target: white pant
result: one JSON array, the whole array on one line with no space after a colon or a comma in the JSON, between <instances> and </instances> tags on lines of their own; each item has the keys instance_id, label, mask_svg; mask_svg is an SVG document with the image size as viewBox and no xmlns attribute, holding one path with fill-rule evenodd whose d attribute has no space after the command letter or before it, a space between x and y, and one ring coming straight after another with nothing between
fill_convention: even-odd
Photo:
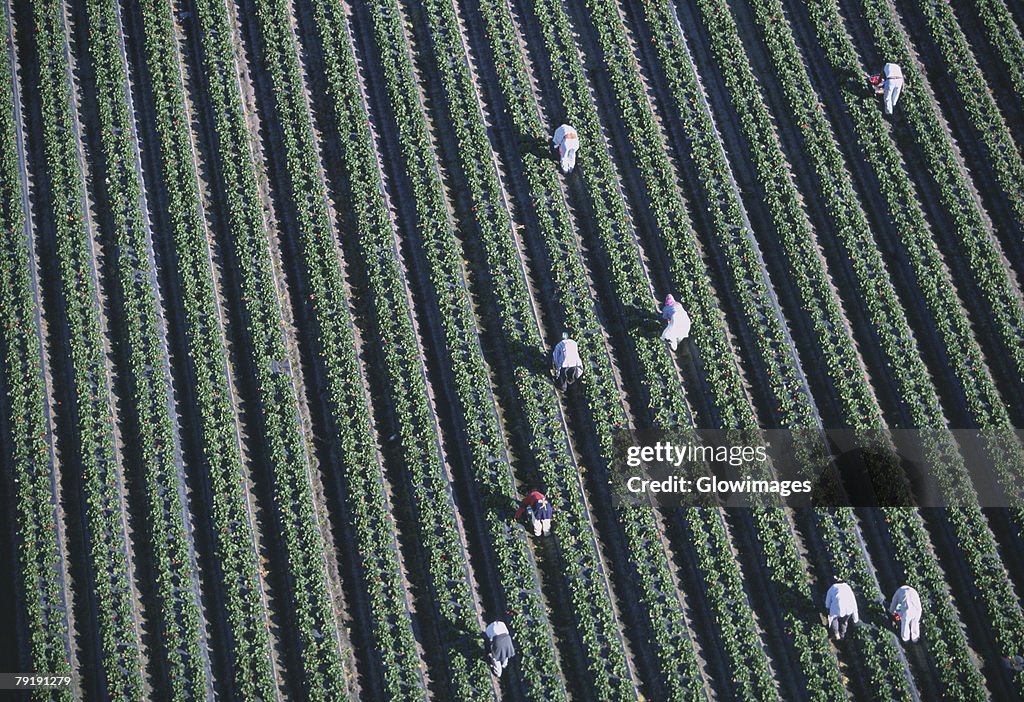
<instances>
[{"instance_id":1,"label":"white pant","mask_svg":"<svg viewBox=\"0 0 1024 702\"><path fill-rule=\"evenodd\" d=\"M918 642L920 635L920 617L912 618L901 618L900 623L900 637L903 642L909 642L907 641Z\"/></svg>"},{"instance_id":2,"label":"white pant","mask_svg":"<svg viewBox=\"0 0 1024 702\"><path fill-rule=\"evenodd\" d=\"M903 82L903 78L895 78L893 79L886 79L884 83L884 90L883 94L885 113L891 115L901 93Z\"/></svg>"},{"instance_id":3,"label":"white pant","mask_svg":"<svg viewBox=\"0 0 1024 702\"><path fill-rule=\"evenodd\" d=\"M545 519L541 520L536 518L532 518L533 531L535 536L540 536L542 533L546 536L550 534L551 524L551 519Z\"/></svg>"},{"instance_id":4,"label":"white pant","mask_svg":"<svg viewBox=\"0 0 1024 702\"><path fill-rule=\"evenodd\" d=\"M561 160L560 164L563 172L568 173L574 168L576 159L576 148L565 148L564 146L560 148Z\"/></svg>"}]
</instances>

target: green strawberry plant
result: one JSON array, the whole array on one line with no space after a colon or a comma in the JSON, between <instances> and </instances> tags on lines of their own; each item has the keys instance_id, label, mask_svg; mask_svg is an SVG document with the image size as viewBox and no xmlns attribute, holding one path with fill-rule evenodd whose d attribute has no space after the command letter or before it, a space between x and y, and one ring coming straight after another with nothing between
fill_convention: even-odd
<instances>
[{"instance_id":1,"label":"green strawberry plant","mask_svg":"<svg viewBox=\"0 0 1024 702\"><path fill-rule=\"evenodd\" d=\"M13 481L14 511L19 555L20 589L27 621L31 662L36 670L52 671L56 675L70 675L71 637L68 622L66 582L66 567L61 550L62 526L57 507L57 490L49 409L46 399L39 314L40 298L34 271L34 237L27 221L27 184L21 173L25 157L20 129L21 108L15 74L12 70L7 50L0 57L0 294L5 302L0 307L0 366L5 397L7 436L11 446L7 469ZM55 699L70 701L73 693L69 690L50 690ZM9 41L13 40L10 3L5 4Z\"/></svg>"},{"instance_id":2,"label":"green strawberry plant","mask_svg":"<svg viewBox=\"0 0 1024 702\"><path fill-rule=\"evenodd\" d=\"M139 697L142 690L142 662L138 624L132 599L131 577L123 500L123 480L118 465L108 376L103 348L99 292L84 190L82 165L75 136L77 132L63 6L38 0L30 6L39 63L39 85L34 87L40 99L45 162L50 182L49 212L55 236L57 265L67 327L79 444L64 451L80 455L87 545L92 575L92 589L97 604L102 670L95 673L103 677L107 693L114 697Z\"/></svg>"}]
</instances>

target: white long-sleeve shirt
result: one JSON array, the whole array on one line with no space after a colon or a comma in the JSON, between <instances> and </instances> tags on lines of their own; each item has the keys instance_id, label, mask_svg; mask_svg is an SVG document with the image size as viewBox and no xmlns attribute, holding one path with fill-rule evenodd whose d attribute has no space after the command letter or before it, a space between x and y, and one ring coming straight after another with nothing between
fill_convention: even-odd
<instances>
[{"instance_id":1,"label":"white long-sleeve shirt","mask_svg":"<svg viewBox=\"0 0 1024 702\"><path fill-rule=\"evenodd\" d=\"M856 599L852 590L848 584L844 583L836 583L831 586L827 593L825 600L825 606L828 610L830 623L834 618L848 616L852 616L854 624L859 622L859 614Z\"/></svg>"},{"instance_id":2,"label":"white long-sleeve shirt","mask_svg":"<svg viewBox=\"0 0 1024 702\"><path fill-rule=\"evenodd\" d=\"M662 312L662 318L668 322L665 330L663 331L662 338L672 340L681 341L687 338L691 327L691 321L687 313L680 303L676 302L675 304L665 307Z\"/></svg>"},{"instance_id":3,"label":"white long-sleeve shirt","mask_svg":"<svg viewBox=\"0 0 1024 702\"><path fill-rule=\"evenodd\" d=\"M890 614L900 611L901 618L909 620L921 619L922 611L922 607L918 592L910 586L904 585L896 591L891 601L889 609Z\"/></svg>"},{"instance_id":4,"label":"white long-sleeve shirt","mask_svg":"<svg viewBox=\"0 0 1024 702\"><path fill-rule=\"evenodd\" d=\"M883 68L883 75L887 81L894 81L898 80L902 82L904 77L900 65L893 63L886 63Z\"/></svg>"},{"instance_id":5,"label":"white long-sleeve shirt","mask_svg":"<svg viewBox=\"0 0 1024 702\"><path fill-rule=\"evenodd\" d=\"M571 339L564 339L555 346L553 353L553 359L555 370L560 370L564 368L578 367L582 369L583 365L579 352L577 343Z\"/></svg>"}]
</instances>

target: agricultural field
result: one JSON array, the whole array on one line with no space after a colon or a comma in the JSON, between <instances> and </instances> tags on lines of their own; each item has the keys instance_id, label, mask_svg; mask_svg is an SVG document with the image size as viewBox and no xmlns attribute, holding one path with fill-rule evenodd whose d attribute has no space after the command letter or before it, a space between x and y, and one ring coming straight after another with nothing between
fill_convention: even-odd
<instances>
[{"instance_id":1,"label":"agricultural field","mask_svg":"<svg viewBox=\"0 0 1024 702\"><path fill-rule=\"evenodd\" d=\"M0 672L52 676L68 683L0 694L31 700L371 700L916 702L1024 700L1024 295L1024 2L1001 0L4 0L4 49L0 63ZM707 445L712 435L729 448L756 447L733 478L804 480L816 488L802 500L715 490L691 501L628 488L644 469L626 458L657 441ZM854 589L861 619L840 642L829 637L824 596L837 577ZM892 592L908 582L924 606L920 642L902 643L887 613ZM584 376L563 392L552 383L551 352L565 331L578 342ZM536 536L513 516L521 497L539 488L555 507L551 536ZM866 80L887 62L901 65L906 85L891 117ZM693 322L676 351L660 339L662 299L671 292ZM501 677L491 671L484 628L504 620L517 652ZM563 174L551 135L564 122L580 134L576 169ZM850 446L862 472L843 473ZM910 462L899 439L909 435L917 452Z\"/></svg>"}]
</instances>

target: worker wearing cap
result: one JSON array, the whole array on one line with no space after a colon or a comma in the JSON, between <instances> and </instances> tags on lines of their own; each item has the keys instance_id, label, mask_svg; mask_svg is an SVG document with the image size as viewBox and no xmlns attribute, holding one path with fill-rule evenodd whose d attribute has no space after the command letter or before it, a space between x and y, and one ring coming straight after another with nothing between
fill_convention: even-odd
<instances>
[{"instance_id":1,"label":"worker wearing cap","mask_svg":"<svg viewBox=\"0 0 1024 702\"><path fill-rule=\"evenodd\" d=\"M490 658L492 670L496 676L501 677L503 670L507 667L510 660L516 653L506 625L501 620L490 623L485 630L485 634L490 643Z\"/></svg>"},{"instance_id":2,"label":"worker wearing cap","mask_svg":"<svg viewBox=\"0 0 1024 702\"><path fill-rule=\"evenodd\" d=\"M555 376L556 387L563 391L570 385L577 381L583 375L583 364L579 352L577 342L570 338L568 332L563 332L562 339L555 347L552 356L552 369Z\"/></svg>"},{"instance_id":3,"label":"worker wearing cap","mask_svg":"<svg viewBox=\"0 0 1024 702\"><path fill-rule=\"evenodd\" d=\"M900 96L902 89L904 80L901 68L898 64L892 63L886 63L883 68L884 83L883 86L883 96L885 111L887 115L893 115L893 110Z\"/></svg>"},{"instance_id":4,"label":"worker wearing cap","mask_svg":"<svg viewBox=\"0 0 1024 702\"><path fill-rule=\"evenodd\" d=\"M575 128L566 124L561 124L554 133L553 144L554 148L558 149L560 158L560 166L562 171L567 174L571 172L575 166L576 154L579 147L579 138Z\"/></svg>"},{"instance_id":5,"label":"worker wearing cap","mask_svg":"<svg viewBox=\"0 0 1024 702\"><path fill-rule=\"evenodd\" d=\"M922 615L922 606L918 592L908 585L904 585L895 592L890 604L889 611L895 622L899 625L900 637L903 642L917 642L920 637L920 622Z\"/></svg>"}]
</instances>

